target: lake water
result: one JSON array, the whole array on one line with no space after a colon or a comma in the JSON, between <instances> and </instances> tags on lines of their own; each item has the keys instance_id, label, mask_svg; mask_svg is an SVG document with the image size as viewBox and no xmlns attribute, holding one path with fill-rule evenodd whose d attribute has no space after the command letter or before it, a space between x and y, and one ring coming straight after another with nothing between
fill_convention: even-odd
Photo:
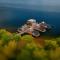
<instances>
[{"instance_id":1,"label":"lake water","mask_svg":"<svg viewBox=\"0 0 60 60\"><path fill-rule=\"evenodd\" d=\"M25 23L28 19L32 18L37 20L37 22L40 22L44 20L45 21L49 24L53 26L52 31L51 30L50 34L60 34L60 13L58 12L50 12L38 11L25 9L17 8L13 8L9 7L11 8L4 7L2 8L1 6L0 11L0 28L4 28L12 32L15 32L18 28L19 27Z\"/></svg>"}]
</instances>

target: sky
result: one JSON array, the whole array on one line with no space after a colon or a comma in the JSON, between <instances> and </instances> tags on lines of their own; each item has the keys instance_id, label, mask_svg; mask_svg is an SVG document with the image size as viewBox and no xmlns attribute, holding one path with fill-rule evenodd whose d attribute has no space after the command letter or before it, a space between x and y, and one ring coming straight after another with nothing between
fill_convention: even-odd
<instances>
[{"instance_id":1,"label":"sky","mask_svg":"<svg viewBox=\"0 0 60 60\"><path fill-rule=\"evenodd\" d=\"M0 0L0 3L2 3L6 4L4 3L9 4L14 4L13 7L15 4L16 7L20 7L33 9L40 10L52 11L56 11L60 12L60 0Z\"/></svg>"},{"instance_id":2,"label":"sky","mask_svg":"<svg viewBox=\"0 0 60 60\"><path fill-rule=\"evenodd\" d=\"M60 5L60 0L0 0L1 3L13 3L17 4L15 3L20 4L25 4L32 5L30 4L35 5Z\"/></svg>"}]
</instances>

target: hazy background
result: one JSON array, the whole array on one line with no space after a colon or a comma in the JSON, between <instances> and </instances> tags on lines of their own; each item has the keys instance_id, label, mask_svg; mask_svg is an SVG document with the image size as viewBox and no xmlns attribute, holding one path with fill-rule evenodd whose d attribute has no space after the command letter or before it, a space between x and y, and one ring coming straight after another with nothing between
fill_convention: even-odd
<instances>
[{"instance_id":1,"label":"hazy background","mask_svg":"<svg viewBox=\"0 0 60 60\"><path fill-rule=\"evenodd\" d=\"M39 10L47 11L60 12L60 0L0 0L0 3L5 6L6 6L10 7L8 6L12 7L25 8L29 9L33 9L34 11L34 9Z\"/></svg>"}]
</instances>

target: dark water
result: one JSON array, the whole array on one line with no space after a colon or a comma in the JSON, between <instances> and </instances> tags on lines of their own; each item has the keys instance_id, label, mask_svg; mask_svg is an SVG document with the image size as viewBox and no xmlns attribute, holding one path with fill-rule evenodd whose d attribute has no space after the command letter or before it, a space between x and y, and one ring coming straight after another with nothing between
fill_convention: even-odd
<instances>
[{"instance_id":1,"label":"dark water","mask_svg":"<svg viewBox=\"0 0 60 60\"><path fill-rule=\"evenodd\" d=\"M48 33L52 34L56 34L54 35L60 34L60 13L58 12L51 12L37 11L31 10L18 8L10 8L4 7L2 8L1 6L0 11L0 28L5 28L10 31L13 32L15 32L19 26L23 25L26 21L27 20L31 18L33 18L37 20L37 22L39 22L43 20L44 18L44 22L45 21L49 24L53 26L52 31Z\"/></svg>"}]
</instances>

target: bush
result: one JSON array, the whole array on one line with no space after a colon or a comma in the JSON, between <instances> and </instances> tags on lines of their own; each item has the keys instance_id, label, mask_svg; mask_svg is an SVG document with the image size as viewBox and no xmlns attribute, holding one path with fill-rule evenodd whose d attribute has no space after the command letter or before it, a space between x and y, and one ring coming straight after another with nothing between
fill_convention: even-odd
<instances>
[{"instance_id":1,"label":"bush","mask_svg":"<svg viewBox=\"0 0 60 60\"><path fill-rule=\"evenodd\" d=\"M47 53L48 55L47 59L48 58L50 60L60 60L60 47L58 47L54 50L47 51L49 52Z\"/></svg>"},{"instance_id":2,"label":"bush","mask_svg":"<svg viewBox=\"0 0 60 60\"><path fill-rule=\"evenodd\" d=\"M53 40L45 40L45 45L44 46L45 50L49 50L54 49L58 47L57 41Z\"/></svg>"},{"instance_id":3,"label":"bush","mask_svg":"<svg viewBox=\"0 0 60 60\"><path fill-rule=\"evenodd\" d=\"M47 58L47 54L45 50L43 49L35 49L33 52L33 56L34 60L49 60Z\"/></svg>"},{"instance_id":4,"label":"bush","mask_svg":"<svg viewBox=\"0 0 60 60\"><path fill-rule=\"evenodd\" d=\"M24 35L24 37L23 35L21 39L26 41L27 42L31 42L33 39L34 38L30 35Z\"/></svg>"},{"instance_id":5,"label":"bush","mask_svg":"<svg viewBox=\"0 0 60 60\"><path fill-rule=\"evenodd\" d=\"M18 60L32 60L31 53L30 51L26 50L21 50L20 54L18 54L17 59Z\"/></svg>"},{"instance_id":6,"label":"bush","mask_svg":"<svg viewBox=\"0 0 60 60\"><path fill-rule=\"evenodd\" d=\"M22 36L16 33L11 33L3 29L1 29L0 32L0 60L60 60L60 37L49 39L51 40L47 39L49 40L44 40L44 45L43 46L38 43L36 43L35 39L34 41L35 38L30 35L26 35ZM37 40L38 42L38 39Z\"/></svg>"},{"instance_id":7,"label":"bush","mask_svg":"<svg viewBox=\"0 0 60 60\"><path fill-rule=\"evenodd\" d=\"M15 33L13 33L12 40L16 40L17 41L21 40L21 35L19 35Z\"/></svg>"},{"instance_id":8,"label":"bush","mask_svg":"<svg viewBox=\"0 0 60 60\"><path fill-rule=\"evenodd\" d=\"M56 40L59 46L60 46L60 37L56 38Z\"/></svg>"},{"instance_id":9,"label":"bush","mask_svg":"<svg viewBox=\"0 0 60 60\"><path fill-rule=\"evenodd\" d=\"M9 57L13 55L13 53L16 49L16 45L17 47L16 42L15 40L11 41L8 43L9 44L4 46L2 51L4 54L5 55Z\"/></svg>"},{"instance_id":10,"label":"bush","mask_svg":"<svg viewBox=\"0 0 60 60\"><path fill-rule=\"evenodd\" d=\"M7 42L11 40L12 34L9 32L5 30L1 29L0 32L0 39L4 41L5 42Z\"/></svg>"}]
</instances>

